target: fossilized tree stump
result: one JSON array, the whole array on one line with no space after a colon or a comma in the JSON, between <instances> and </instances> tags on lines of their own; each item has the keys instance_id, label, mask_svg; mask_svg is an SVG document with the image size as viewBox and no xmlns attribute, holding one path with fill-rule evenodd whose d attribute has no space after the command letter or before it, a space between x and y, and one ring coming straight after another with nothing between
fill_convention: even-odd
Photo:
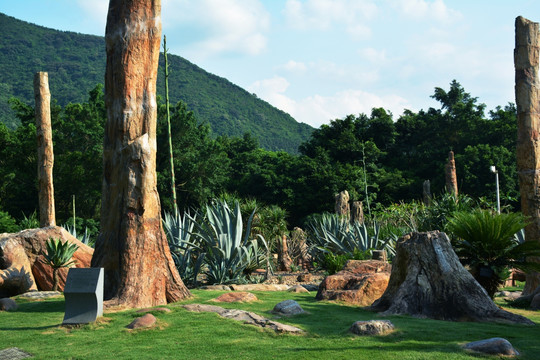
<instances>
[{"instance_id":1,"label":"fossilized tree stump","mask_svg":"<svg viewBox=\"0 0 540 360\"><path fill-rule=\"evenodd\" d=\"M278 269L281 271L291 271L292 260L290 256L289 256L287 240L287 236L283 235L280 242L279 246L278 259Z\"/></svg>"},{"instance_id":2,"label":"fossilized tree stump","mask_svg":"<svg viewBox=\"0 0 540 360\"><path fill-rule=\"evenodd\" d=\"M335 202L336 200L335 209L336 213L339 215L345 216L348 220L350 218L350 214L349 199L350 199L349 194L347 190L345 190L335 195Z\"/></svg>"},{"instance_id":3,"label":"fossilized tree stump","mask_svg":"<svg viewBox=\"0 0 540 360\"><path fill-rule=\"evenodd\" d=\"M50 95L47 72L37 72L34 77L35 108L36 124L37 147L38 157L37 161L39 190L39 214L41 227L56 226L55 219L54 192L53 181L53 169L54 159L52 133L50 107Z\"/></svg>"},{"instance_id":4,"label":"fossilized tree stump","mask_svg":"<svg viewBox=\"0 0 540 360\"><path fill-rule=\"evenodd\" d=\"M497 307L486 292L467 270L463 267L454 251L446 234L436 231L422 233L412 233L399 239L388 286L381 298L374 302L371 308L385 315L406 314L417 317L424 317L443 320L517 323L535 325L532 321L522 316L505 311Z\"/></svg>"},{"instance_id":5,"label":"fossilized tree stump","mask_svg":"<svg viewBox=\"0 0 540 360\"><path fill-rule=\"evenodd\" d=\"M352 202L351 211L351 222L356 222L363 223L364 221L364 217L363 206L361 201L354 201Z\"/></svg>"},{"instance_id":6,"label":"fossilized tree stump","mask_svg":"<svg viewBox=\"0 0 540 360\"><path fill-rule=\"evenodd\" d=\"M453 151L450 151L448 157L448 161L445 167L446 189L448 193L455 195L457 200L458 191L457 178L454 155Z\"/></svg>"},{"instance_id":7,"label":"fossilized tree stump","mask_svg":"<svg viewBox=\"0 0 540 360\"><path fill-rule=\"evenodd\" d=\"M101 233L97 240L92 263L92 267L103 267L105 271L105 298L108 306L149 307L179 300L190 295L175 267L161 223L159 198L157 190L156 165L156 122L157 116L156 83L161 31L161 0L136 0L130 1L110 0L106 30L106 42L107 60L105 82L105 94L107 113L103 154L104 174L102 192L101 221Z\"/></svg>"},{"instance_id":8,"label":"fossilized tree stump","mask_svg":"<svg viewBox=\"0 0 540 360\"><path fill-rule=\"evenodd\" d=\"M517 121L518 129L516 154L521 198L521 209L523 214L531 218L531 222L525 229L526 241L540 241L540 198L537 193L540 182L540 86L538 76L540 43L539 24L528 20L520 16L516 18L515 27L515 48L514 52L515 74L515 91L517 111ZM540 275L536 273L527 274L524 294L532 293L540 284Z\"/></svg>"}]
</instances>

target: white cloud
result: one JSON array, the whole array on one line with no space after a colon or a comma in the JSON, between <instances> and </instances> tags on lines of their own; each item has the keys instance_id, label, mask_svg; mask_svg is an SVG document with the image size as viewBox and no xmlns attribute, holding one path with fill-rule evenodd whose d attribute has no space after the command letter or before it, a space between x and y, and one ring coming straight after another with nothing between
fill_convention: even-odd
<instances>
[{"instance_id":1,"label":"white cloud","mask_svg":"<svg viewBox=\"0 0 540 360\"><path fill-rule=\"evenodd\" d=\"M298 121L306 123L316 127L331 120L345 117L346 115L363 113L370 114L373 107L382 107L392 112L396 118L402 113L405 108L410 108L408 101L402 97L394 94L382 96L360 90L351 89L340 91L334 94L327 96L315 95L304 98L297 101L290 98L285 93L290 84L284 77L275 77L274 78L266 79L255 82L248 88L250 92L253 92L266 101L278 108L288 113Z\"/></svg>"},{"instance_id":2,"label":"white cloud","mask_svg":"<svg viewBox=\"0 0 540 360\"><path fill-rule=\"evenodd\" d=\"M358 52L362 59L364 59L372 63L380 65L382 63L386 62L387 60L386 51L384 50L379 50L372 48L365 48L358 51Z\"/></svg>"},{"instance_id":3,"label":"white cloud","mask_svg":"<svg viewBox=\"0 0 540 360\"><path fill-rule=\"evenodd\" d=\"M290 27L306 30L326 30L336 24L343 25L348 33L354 37L361 38L365 38L371 36L371 30L365 23L374 17L377 12L377 7L374 1L370 0L287 0L284 11L283 11L288 23Z\"/></svg>"},{"instance_id":4,"label":"white cloud","mask_svg":"<svg viewBox=\"0 0 540 360\"><path fill-rule=\"evenodd\" d=\"M432 1L426 0L392 0L391 3L401 11L401 13L410 18L419 19L433 18L435 21L446 23L451 23L462 18L462 14L455 10L448 8L445 4L443 0L436 0Z\"/></svg>"},{"instance_id":5,"label":"white cloud","mask_svg":"<svg viewBox=\"0 0 540 360\"><path fill-rule=\"evenodd\" d=\"M301 62L297 62L293 60L289 60L286 64L281 67L282 68L290 72L297 73L302 73L306 71L307 67L305 63Z\"/></svg>"},{"instance_id":6,"label":"white cloud","mask_svg":"<svg viewBox=\"0 0 540 360\"><path fill-rule=\"evenodd\" d=\"M162 13L164 27L173 28L179 26L187 26L199 36L203 37L194 43L191 51L197 53L197 57L203 57L218 53L239 53L251 55L259 54L265 50L267 45L266 33L270 25L270 16L259 0L199 0L195 1L179 0L163 0Z\"/></svg>"}]
</instances>

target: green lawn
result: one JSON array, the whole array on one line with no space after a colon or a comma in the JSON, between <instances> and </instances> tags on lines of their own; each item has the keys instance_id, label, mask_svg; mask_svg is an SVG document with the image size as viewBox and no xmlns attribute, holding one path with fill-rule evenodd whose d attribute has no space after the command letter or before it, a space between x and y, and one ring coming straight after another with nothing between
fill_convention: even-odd
<instances>
[{"instance_id":1,"label":"green lawn","mask_svg":"<svg viewBox=\"0 0 540 360\"><path fill-rule=\"evenodd\" d=\"M309 314L277 320L305 329L306 335L285 335L224 319L213 313L189 313L180 304L195 302L204 303L224 292L195 290L193 299L179 303L167 305L173 311L169 313L154 313L158 319L158 326L149 330L130 331L125 328L135 317L142 316L133 310L106 314L98 323L68 329L61 326L64 308L63 298L38 301L18 300L20 310L10 313L0 312L0 349L16 347L35 355L36 359L275 359L456 359L479 358L462 351L458 344L494 337L505 337L522 353L521 359L540 359L540 326L533 326L473 323L459 323L412 318L404 316L388 317L398 329L390 335L381 337L357 337L346 332L354 321L380 318L377 314L355 307L314 300L315 294L296 294L284 292L254 292L261 301L249 304L225 304L220 306L254 311L267 317L273 317L269 312L277 302L287 299L296 299ZM540 312L512 310L528 317L539 324Z\"/></svg>"}]
</instances>

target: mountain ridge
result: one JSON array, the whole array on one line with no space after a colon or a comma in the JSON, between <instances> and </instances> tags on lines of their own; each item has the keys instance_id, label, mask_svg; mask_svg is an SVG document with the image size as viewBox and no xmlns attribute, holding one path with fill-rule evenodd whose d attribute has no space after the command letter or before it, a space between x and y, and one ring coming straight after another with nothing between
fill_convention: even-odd
<instances>
[{"instance_id":1,"label":"mountain ridge","mask_svg":"<svg viewBox=\"0 0 540 360\"><path fill-rule=\"evenodd\" d=\"M12 128L18 124L7 102L9 98L16 97L27 103L33 103L33 74L38 71L48 71L52 98L63 106L71 102L83 102L87 100L89 92L99 83L103 83L106 60L104 37L52 29L29 23L4 14L0 12L0 30L3 34L0 43L0 120ZM172 105L182 99L195 114L200 121L209 123L214 135L240 136L247 132L259 140L261 146L269 150L284 150L295 154L299 144L309 138L313 128L306 124L298 122L288 114L276 108L226 79L208 72L178 55L168 54L170 74L169 79L169 94ZM164 97L163 57L161 53L160 58L160 69L157 82L158 95Z\"/></svg>"}]
</instances>

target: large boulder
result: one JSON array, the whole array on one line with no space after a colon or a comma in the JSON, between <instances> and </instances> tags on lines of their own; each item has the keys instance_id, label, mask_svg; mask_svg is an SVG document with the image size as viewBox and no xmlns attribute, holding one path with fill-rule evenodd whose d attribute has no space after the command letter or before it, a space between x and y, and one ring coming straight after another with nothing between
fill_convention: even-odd
<instances>
[{"instance_id":1,"label":"large boulder","mask_svg":"<svg viewBox=\"0 0 540 360\"><path fill-rule=\"evenodd\" d=\"M36 282L32 273L30 261L22 245L15 239L5 236L7 234L0 234L0 298L15 296L30 291L37 290Z\"/></svg>"},{"instance_id":2,"label":"large boulder","mask_svg":"<svg viewBox=\"0 0 540 360\"><path fill-rule=\"evenodd\" d=\"M84 244L74 237L62 227L54 226L50 227L24 230L17 233L8 233L0 234L0 243L8 240L19 244L23 247L29 263L35 282L40 290L52 290L53 278L51 267L43 263L44 255L46 252L46 243L49 238L58 238L63 242L68 241L79 246L73 257L75 261L75 267L83 268L90 267L90 264L94 249ZM67 276L68 269L61 269L59 272L59 290L63 290Z\"/></svg>"},{"instance_id":3,"label":"large boulder","mask_svg":"<svg viewBox=\"0 0 540 360\"><path fill-rule=\"evenodd\" d=\"M319 300L337 300L362 306L369 306L383 294L389 282L391 270L391 265L386 262L377 260L349 260L346 264L343 270L333 275L327 276L320 285L316 298Z\"/></svg>"}]
</instances>

